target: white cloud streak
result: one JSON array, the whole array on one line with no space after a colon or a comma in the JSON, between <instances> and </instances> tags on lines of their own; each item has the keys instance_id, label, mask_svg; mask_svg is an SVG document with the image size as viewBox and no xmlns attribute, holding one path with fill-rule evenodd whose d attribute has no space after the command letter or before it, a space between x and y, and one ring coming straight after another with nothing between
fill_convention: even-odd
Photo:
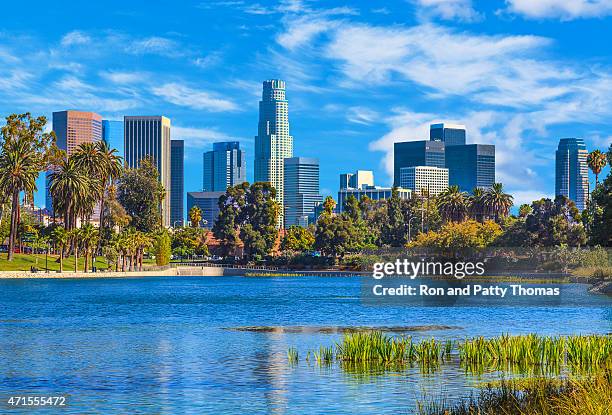
<instances>
[{"instance_id":1,"label":"white cloud streak","mask_svg":"<svg viewBox=\"0 0 612 415\"><path fill-rule=\"evenodd\" d=\"M601 18L612 15L612 0L506 0L507 8L501 12L517 14L529 19L550 19L571 20L583 18Z\"/></svg>"}]
</instances>

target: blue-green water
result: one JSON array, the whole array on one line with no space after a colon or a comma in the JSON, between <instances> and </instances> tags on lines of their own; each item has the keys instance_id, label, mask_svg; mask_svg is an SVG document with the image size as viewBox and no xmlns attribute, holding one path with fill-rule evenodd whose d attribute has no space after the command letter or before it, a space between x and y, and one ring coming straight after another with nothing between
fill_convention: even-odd
<instances>
[{"instance_id":1,"label":"blue-green water","mask_svg":"<svg viewBox=\"0 0 612 415\"><path fill-rule=\"evenodd\" d=\"M575 296L592 296L593 307L584 308L493 308L373 307L360 304L360 280L348 278L322 278L161 277L130 279L44 280L0 280L0 396L3 400L13 394L69 395L67 407L61 410L45 409L42 413L180 414L229 413L328 414L412 413L415 400L434 396L460 397L469 395L477 379L466 375L456 366L443 366L435 373L422 376L417 368L370 376L348 373L336 365L324 369L304 360L305 352L338 341L339 334L269 333L226 330L238 326L384 326L445 325L462 327L457 329L413 333L417 337L461 338L468 336L535 332L543 334L604 333L612 331L612 303L608 298L587 294L585 285L566 285L564 289L575 291ZM302 358L297 366L287 364L287 348L296 346ZM0 413L32 413L32 410L10 409L0 403Z\"/></svg>"}]
</instances>

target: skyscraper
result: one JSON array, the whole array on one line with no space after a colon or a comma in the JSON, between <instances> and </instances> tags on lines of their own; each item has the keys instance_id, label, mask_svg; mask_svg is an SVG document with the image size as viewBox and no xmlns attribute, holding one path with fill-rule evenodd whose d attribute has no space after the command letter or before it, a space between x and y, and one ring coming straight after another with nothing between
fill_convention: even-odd
<instances>
[{"instance_id":1,"label":"skyscraper","mask_svg":"<svg viewBox=\"0 0 612 415\"><path fill-rule=\"evenodd\" d=\"M158 170L160 182L164 186L165 192L165 196L162 202L161 214L163 226L170 226L170 198L171 181L170 177L171 173L170 165L171 155L170 145L171 137L171 122L167 117L161 116L124 116L125 134L125 166L132 168L137 168L141 160L146 157L152 158Z\"/></svg>"},{"instance_id":2,"label":"skyscraper","mask_svg":"<svg viewBox=\"0 0 612 415\"><path fill-rule=\"evenodd\" d=\"M561 138L556 151L556 164L555 195L563 195L575 202L577 208L582 211L586 208L589 197L589 188L587 158L588 154L584 140L580 138Z\"/></svg>"},{"instance_id":3,"label":"skyscraper","mask_svg":"<svg viewBox=\"0 0 612 415\"><path fill-rule=\"evenodd\" d=\"M491 188L495 182L495 145L473 144L467 145L456 145L446 147L446 166L449 171L449 185L458 185L461 191L472 192L475 187L486 189Z\"/></svg>"},{"instance_id":4,"label":"skyscraper","mask_svg":"<svg viewBox=\"0 0 612 415\"><path fill-rule=\"evenodd\" d=\"M95 113L72 110L53 112L52 116L53 130L56 136L56 143L59 149L64 150L69 157L80 144L96 142L102 140L102 120L101 116ZM52 209L52 199L49 190L49 182L47 178L46 187L46 208L51 211Z\"/></svg>"},{"instance_id":5,"label":"skyscraper","mask_svg":"<svg viewBox=\"0 0 612 415\"><path fill-rule=\"evenodd\" d=\"M285 228L295 225L306 226L314 221L314 209L317 202L321 202L322 198L319 192L319 162L317 158L293 157L284 160L284 191L285 213Z\"/></svg>"},{"instance_id":6,"label":"skyscraper","mask_svg":"<svg viewBox=\"0 0 612 415\"><path fill-rule=\"evenodd\" d=\"M440 141L444 142L446 146L461 145L466 145L466 127L463 125L444 123L430 124L430 140L435 141Z\"/></svg>"},{"instance_id":7,"label":"skyscraper","mask_svg":"<svg viewBox=\"0 0 612 415\"><path fill-rule=\"evenodd\" d=\"M182 225L184 220L184 140L171 140L171 183L170 196L171 200L170 207L170 225L174 227L177 223Z\"/></svg>"},{"instance_id":8,"label":"skyscraper","mask_svg":"<svg viewBox=\"0 0 612 415\"><path fill-rule=\"evenodd\" d=\"M428 166L441 168L445 168L445 146L444 142L427 140L420 141L398 142L394 143L394 186L400 186L400 170L405 167L422 166Z\"/></svg>"},{"instance_id":9,"label":"skyscraper","mask_svg":"<svg viewBox=\"0 0 612 415\"><path fill-rule=\"evenodd\" d=\"M262 99L259 104L259 112L258 133L255 142L254 181L268 182L276 189L276 199L283 208L280 212L284 212L284 159L293 157L293 138L289 132L288 102L285 95L285 81L274 79L263 82ZM279 217L279 225L283 223L283 219Z\"/></svg>"},{"instance_id":10,"label":"skyscraper","mask_svg":"<svg viewBox=\"0 0 612 415\"><path fill-rule=\"evenodd\" d=\"M109 148L117 150L116 156L117 155L124 159L125 155L124 147L124 125L123 121L106 120L102 120L102 138L106 143Z\"/></svg>"},{"instance_id":11,"label":"skyscraper","mask_svg":"<svg viewBox=\"0 0 612 415\"><path fill-rule=\"evenodd\" d=\"M237 185L246 181L246 158L243 150L240 149L239 142L221 142L217 143L213 143L213 150L204 153L203 160L203 191L207 192L216 191L225 191L228 187Z\"/></svg>"}]
</instances>

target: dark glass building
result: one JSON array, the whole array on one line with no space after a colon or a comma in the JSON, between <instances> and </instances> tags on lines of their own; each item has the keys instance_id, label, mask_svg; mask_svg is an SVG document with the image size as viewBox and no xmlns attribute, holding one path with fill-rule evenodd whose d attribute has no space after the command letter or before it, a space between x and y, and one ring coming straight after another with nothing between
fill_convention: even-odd
<instances>
[{"instance_id":1,"label":"dark glass building","mask_svg":"<svg viewBox=\"0 0 612 415\"><path fill-rule=\"evenodd\" d=\"M562 195L570 199L575 202L577 208L582 211L586 208L589 196L589 189L588 168L587 161L588 153L583 138L562 138L559 143L556 153L555 195Z\"/></svg>"},{"instance_id":2,"label":"dark glass building","mask_svg":"<svg viewBox=\"0 0 612 415\"><path fill-rule=\"evenodd\" d=\"M466 129L464 125L444 123L430 124L430 140L435 141L440 141L444 142L446 146L462 145L466 145Z\"/></svg>"},{"instance_id":3,"label":"dark glass building","mask_svg":"<svg viewBox=\"0 0 612 415\"><path fill-rule=\"evenodd\" d=\"M446 149L446 166L449 171L449 186L458 185L461 191L470 192L477 187L485 189L492 187L495 181L495 145L473 144L461 145L448 146Z\"/></svg>"},{"instance_id":4,"label":"dark glass building","mask_svg":"<svg viewBox=\"0 0 612 415\"><path fill-rule=\"evenodd\" d=\"M170 225L174 227L177 224L182 226L184 219L184 140L171 140L171 169L170 178L171 184L170 195L171 199L170 204Z\"/></svg>"},{"instance_id":5,"label":"dark glass building","mask_svg":"<svg viewBox=\"0 0 612 415\"><path fill-rule=\"evenodd\" d=\"M243 150L241 150L239 142L219 142L213 144L213 150L204 153L203 160L203 191L225 191L228 187L240 184L246 181L246 158Z\"/></svg>"},{"instance_id":6,"label":"dark glass building","mask_svg":"<svg viewBox=\"0 0 612 415\"><path fill-rule=\"evenodd\" d=\"M398 142L394 144L394 186L400 186L400 170L405 167L422 166L427 166L445 168L445 145L443 141L422 140L420 141Z\"/></svg>"},{"instance_id":7,"label":"dark glass building","mask_svg":"<svg viewBox=\"0 0 612 415\"><path fill-rule=\"evenodd\" d=\"M220 192L187 192L187 212L189 212L193 206L197 206L202 212L203 227L211 229L220 212L218 201L221 196L225 194L225 191Z\"/></svg>"}]
</instances>

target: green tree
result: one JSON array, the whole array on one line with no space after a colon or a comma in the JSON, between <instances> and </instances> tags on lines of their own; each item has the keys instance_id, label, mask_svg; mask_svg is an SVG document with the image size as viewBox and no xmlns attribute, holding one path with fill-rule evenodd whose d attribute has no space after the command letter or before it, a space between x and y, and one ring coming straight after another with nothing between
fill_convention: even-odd
<instances>
[{"instance_id":1,"label":"green tree","mask_svg":"<svg viewBox=\"0 0 612 415\"><path fill-rule=\"evenodd\" d=\"M483 248L492 245L503 233L502 229L497 223L488 220L482 223L472 220L468 220L463 222L446 222L439 231L431 231L419 234L415 240L408 245L411 247L424 247L440 249L448 250L449 249L453 250L469 248Z\"/></svg>"},{"instance_id":2,"label":"green tree","mask_svg":"<svg viewBox=\"0 0 612 415\"><path fill-rule=\"evenodd\" d=\"M196 206L194 206L190 209L189 214L189 216L191 227L196 228L200 227L200 224L202 220L202 212L200 208Z\"/></svg>"},{"instance_id":3,"label":"green tree","mask_svg":"<svg viewBox=\"0 0 612 415\"><path fill-rule=\"evenodd\" d=\"M485 193L482 188L477 187L473 189L472 194L468 196L468 212L470 217L479 222L483 222L485 219L485 199Z\"/></svg>"},{"instance_id":4,"label":"green tree","mask_svg":"<svg viewBox=\"0 0 612 415\"><path fill-rule=\"evenodd\" d=\"M599 183L599 175L604 167L606 166L607 162L606 155L599 150L594 150L588 154L587 161L588 166L595 175L596 181L596 187Z\"/></svg>"},{"instance_id":5,"label":"green tree","mask_svg":"<svg viewBox=\"0 0 612 415\"><path fill-rule=\"evenodd\" d=\"M84 258L84 271L85 273L89 272L90 265L95 263L95 248L96 248L99 236L99 231L91 223L87 223L81 226L80 233L80 237L83 250ZM90 256L91 258L91 264L90 263Z\"/></svg>"},{"instance_id":6,"label":"green tree","mask_svg":"<svg viewBox=\"0 0 612 415\"><path fill-rule=\"evenodd\" d=\"M360 220L361 216L361 211L358 200L352 195L349 195L344 204L343 211L352 221L356 222Z\"/></svg>"},{"instance_id":7,"label":"green tree","mask_svg":"<svg viewBox=\"0 0 612 415\"><path fill-rule=\"evenodd\" d=\"M59 260L60 272L63 272L64 250L69 239L69 235L65 227L61 226L56 226L53 230L51 235L51 239L58 249L59 253Z\"/></svg>"},{"instance_id":8,"label":"green tree","mask_svg":"<svg viewBox=\"0 0 612 415\"><path fill-rule=\"evenodd\" d=\"M60 159L49 175L49 190L52 197L54 214L62 215L65 227L69 230L76 228L77 218L87 213L93 211L95 198L91 194L97 191L93 182L84 169L77 164L76 159L72 157Z\"/></svg>"},{"instance_id":9,"label":"green tree","mask_svg":"<svg viewBox=\"0 0 612 415\"><path fill-rule=\"evenodd\" d=\"M486 212L490 215L499 223L503 218L507 217L510 209L513 205L513 197L509 194L505 193L501 183L494 183L492 187L485 192L483 196L484 207Z\"/></svg>"},{"instance_id":10,"label":"green tree","mask_svg":"<svg viewBox=\"0 0 612 415\"><path fill-rule=\"evenodd\" d=\"M441 216L445 222L451 221L460 222L465 220L467 215L467 209L468 207L465 192L461 192L458 186L453 185L438 195L438 201L437 205Z\"/></svg>"},{"instance_id":11,"label":"green tree","mask_svg":"<svg viewBox=\"0 0 612 415\"><path fill-rule=\"evenodd\" d=\"M11 216L7 260L12 261L14 256L15 238L19 224L20 210L19 195L22 191L29 200L33 200L33 193L36 189L36 181L40 172L47 167L49 154L54 143L54 134L43 132L47 121L45 117L33 118L30 113L9 115L6 119L6 124L1 128L0 151L0 194L9 196L11 205Z\"/></svg>"},{"instance_id":12,"label":"green tree","mask_svg":"<svg viewBox=\"0 0 612 415\"><path fill-rule=\"evenodd\" d=\"M586 244L586 235L580 214L573 201L564 196L557 196L554 201L546 198L535 201L531 204L532 212L525 218L525 230L528 236L522 243L528 246L557 246L563 244L570 246L578 246Z\"/></svg>"},{"instance_id":13,"label":"green tree","mask_svg":"<svg viewBox=\"0 0 612 415\"><path fill-rule=\"evenodd\" d=\"M334 210L336 206L336 202L334 200L331 196L327 196L324 201L323 204L323 211L325 214L332 215Z\"/></svg>"},{"instance_id":14,"label":"green tree","mask_svg":"<svg viewBox=\"0 0 612 415\"><path fill-rule=\"evenodd\" d=\"M166 230L163 230L158 233L153 246L153 250L155 257L157 266L162 266L167 265L170 261L171 251L171 238Z\"/></svg>"},{"instance_id":15,"label":"green tree","mask_svg":"<svg viewBox=\"0 0 612 415\"><path fill-rule=\"evenodd\" d=\"M310 230L306 228L299 226L291 226L287 231L283 239L282 244L282 249L287 251L300 252L305 252L313 250L315 240L314 236Z\"/></svg>"},{"instance_id":16,"label":"green tree","mask_svg":"<svg viewBox=\"0 0 612 415\"><path fill-rule=\"evenodd\" d=\"M239 215L242 208L246 202L244 196L249 186L247 182L228 188L225 194L221 195L218 202L219 208L219 214L212 229L214 237L219 241L222 255L227 256L234 252L238 245L238 237Z\"/></svg>"},{"instance_id":17,"label":"green tree","mask_svg":"<svg viewBox=\"0 0 612 415\"><path fill-rule=\"evenodd\" d=\"M582 213L585 217L585 221L589 223L589 238L591 244L599 245L608 247L612 246L612 173L610 173L604 181L592 192L592 196L587 211Z\"/></svg>"},{"instance_id":18,"label":"green tree","mask_svg":"<svg viewBox=\"0 0 612 415\"><path fill-rule=\"evenodd\" d=\"M407 229L404 216L402 209L402 203L397 189L395 186L392 190L392 196L387 201L387 221L383 229L382 236L383 242L394 247L399 247L405 245L407 234Z\"/></svg>"},{"instance_id":19,"label":"green tree","mask_svg":"<svg viewBox=\"0 0 612 415\"><path fill-rule=\"evenodd\" d=\"M150 233L158 229L161 223L160 200L160 194L165 193L164 188L157 178L159 177L157 169L152 159L145 158L140 161L139 167L132 169L128 169L123 173L118 182L118 199L121 204L130 218L129 226L133 227L137 230L144 232Z\"/></svg>"},{"instance_id":20,"label":"green tree","mask_svg":"<svg viewBox=\"0 0 612 415\"><path fill-rule=\"evenodd\" d=\"M529 204L522 204L519 208L519 217L521 218L525 218L530 214L531 214L533 210Z\"/></svg>"}]
</instances>

